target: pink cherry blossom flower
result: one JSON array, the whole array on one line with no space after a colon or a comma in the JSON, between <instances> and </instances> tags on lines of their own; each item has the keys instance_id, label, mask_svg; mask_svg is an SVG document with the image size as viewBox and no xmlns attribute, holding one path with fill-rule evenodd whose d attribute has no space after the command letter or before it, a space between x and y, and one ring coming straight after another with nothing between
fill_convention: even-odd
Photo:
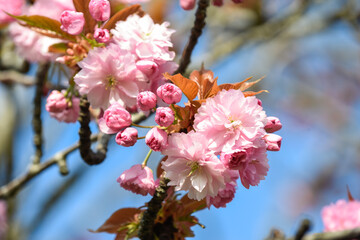
<instances>
[{"instance_id":1,"label":"pink cherry blossom flower","mask_svg":"<svg viewBox=\"0 0 360 240\"><path fill-rule=\"evenodd\" d=\"M155 61L158 65L174 59L175 53L168 49L173 46L172 42L170 41L170 37L174 30L168 28L169 23L165 22L160 25L159 24L155 24L149 15L145 15L141 17L135 14L129 16L126 20L117 22L115 29L111 30L114 41L121 45L122 47L132 51L132 53L136 54L139 60L146 60Z\"/></svg>"},{"instance_id":2,"label":"pink cherry blossom flower","mask_svg":"<svg viewBox=\"0 0 360 240\"><path fill-rule=\"evenodd\" d=\"M0 239L3 239L3 237L5 238L6 231L8 226L7 221L7 205L5 201L1 200L0 201Z\"/></svg>"},{"instance_id":3,"label":"pink cherry blossom flower","mask_svg":"<svg viewBox=\"0 0 360 240\"><path fill-rule=\"evenodd\" d=\"M192 199L201 200L207 196L214 197L217 195L220 189L225 187L225 177L223 174L226 169L221 162L213 152L208 150L207 146L208 146L206 137L203 135L192 131L186 134L182 133L175 133L169 136L168 140L169 144L162 152L163 155L167 155L168 159L161 164L165 172L165 177L170 179L168 185L175 186L175 191L183 190L188 191L188 197Z\"/></svg>"},{"instance_id":4,"label":"pink cherry blossom flower","mask_svg":"<svg viewBox=\"0 0 360 240\"><path fill-rule=\"evenodd\" d=\"M110 4L111 3L107 0L91 0L89 3L89 11L93 18L97 21L105 21L109 19L111 11Z\"/></svg>"},{"instance_id":5,"label":"pink cherry blossom flower","mask_svg":"<svg viewBox=\"0 0 360 240\"><path fill-rule=\"evenodd\" d=\"M49 96L47 100L46 109L49 112L50 116L61 122L72 123L76 122L79 116L80 108L80 99L76 97L72 97L71 102L66 102L66 100L64 96L65 92L64 89L61 93L57 91L53 91Z\"/></svg>"},{"instance_id":6,"label":"pink cherry blossom flower","mask_svg":"<svg viewBox=\"0 0 360 240\"><path fill-rule=\"evenodd\" d=\"M167 147L168 143L168 138L167 133L163 130L156 127L154 127L147 133L145 139L145 143L154 151L161 151Z\"/></svg>"},{"instance_id":7,"label":"pink cherry blossom flower","mask_svg":"<svg viewBox=\"0 0 360 240\"><path fill-rule=\"evenodd\" d=\"M16 48L20 55L30 62L34 62L41 63L54 60L59 56L56 54L47 52L50 45L62 42L62 40L54 38L47 37L36 32L28 28L22 26L17 23L12 23L9 27L9 33L15 44ZM62 12L66 10L74 10L74 8L72 0L37 0L34 4L27 8L24 8L23 14L28 15L40 15L48 17L57 20L59 19ZM12 0L7 2L13 2Z\"/></svg>"},{"instance_id":8,"label":"pink cherry blossom flower","mask_svg":"<svg viewBox=\"0 0 360 240\"><path fill-rule=\"evenodd\" d=\"M177 103L181 100L182 96L182 92L180 88L175 85L171 83L167 83L165 84L160 86L157 90L157 94L165 103L169 104L173 104Z\"/></svg>"},{"instance_id":9,"label":"pink cherry blossom flower","mask_svg":"<svg viewBox=\"0 0 360 240\"><path fill-rule=\"evenodd\" d=\"M196 1L197 0L180 0L180 6L185 10L191 10L195 7Z\"/></svg>"},{"instance_id":10,"label":"pink cherry blossom flower","mask_svg":"<svg viewBox=\"0 0 360 240\"><path fill-rule=\"evenodd\" d=\"M280 121L277 117L275 117L269 116L271 117L267 117L267 122L264 128L265 128L266 132L271 133L275 132L281 129L282 127L282 125Z\"/></svg>"},{"instance_id":11,"label":"pink cherry blossom flower","mask_svg":"<svg viewBox=\"0 0 360 240\"><path fill-rule=\"evenodd\" d=\"M62 30L72 35L78 35L82 32L85 22L84 16L82 12L79 12L66 10L66 11L63 12L60 17L60 21L62 25L60 27Z\"/></svg>"},{"instance_id":12,"label":"pink cherry blossom flower","mask_svg":"<svg viewBox=\"0 0 360 240\"><path fill-rule=\"evenodd\" d=\"M145 92L140 92L137 97L137 106L143 111L147 111L152 109L155 107L156 107L157 100L156 96L153 92L149 91L143 91Z\"/></svg>"},{"instance_id":13,"label":"pink cherry blossom flower","mask_svg":"<svg viewBox=\"0 0 360 240\"><path fill-rule=\"evenodd\" d=\"M113 134L118 132L124 128L130 126L132 122L130 113L118 103L114 103L105 111L102 117L98 120L100 130L105 133L108 134Z\"/></svg>"},{"instance_id":14,"label":"pink cherry blossom flower","mask_svg":"<svg viewBox=\"0 0 360 240\"><path fill-rule=\"evenodd\" d=\"M47 103L46 103L45 107L48 112L58 113L64 111L68 106L68 104L64 95L64 94L56 90L55 90L51 92L47 99Z\"/></svg>"},{"instance_id":15,"label":"pink cherry blossom flower","mask_svg":"<svg viewBox=\"0 0 360 240\"><path fill-rule=\"evenodd\" d=\"M278 135L274 134L268 134L264 136L264 140L266 141L267 145L267 150L272 151L279 151L281 146L282 137Z\"/></svg>"},{"instance_id":16,"label":"pink cherry blossom flower","mask_svg":"<svg viewBox=\"0 0 360 240\"><path fill-rule=\"evenodd\" d=\"M256 139L265 135L264 127L267 121L265 112L262 109L258 104L257 98L253 97L244 97L243 93L239 90L232 90L226 91L224 90L220 92L213 98L208 99L198 110L198 112L195 116L194 125L194 129L198 132L205 134L209 140L209 148L220 154L223 149L231 149L235 144L239 146L250 144Z\"/></svg>"},{"instance_id":17,"label":"pink cherry blossom flower","mask_svg":"<svg viewBox=\"0 0 360 240\"><path fill-rule=\"evenodd\" d=\"M324 207L321 214L325 229L325 231L335 231L346 230L355 228L360 227L360 201L346 201L341 199L334 204L329 205Z\"/></svg>"},{"instance_id":18,"label":"pink cherry blossom flower","mask_svg":"<svg viewBox=\"0 0 360 240\"><path fill-rule=\"evenodd\" d=\"M269 169L268 159L266 153L266 145L264 141L259 138L255 143L246 149L247 156L246 161L242 161L240 165L239 171L241 182L245 188L249 189L250 185L252 186L257 186L261 180L264 180L267 173Z\"/></svg>"},{"instance_id":19,"label":"pink cherry blossom flower","mask_svg":"<svg viewBox=\"0 0 360 240\"><path fill-rule=\"evenodd\" d=\"M145 74L149 78L154 75L158 72L159 68L158 64L155 63L155 62L147 60L140 60L136 62L136 64L137 68Z\"/></svg>"},{"instance_id":20,"label":"pink cherry blossom flower","mask_svg":"<svg viewBox=\"0 0 360 240\"><path fill-rule=\"evenodd\" d=\"M129 169L123 172L117 180L121 187L134 193L139 194L146 196L149 192L149 194L153 195L155 190L155 184L152 171L149 167L145 166L144 168L141 164L137 164L135 165L134 165Z\"/></svg>"},{"instance_id":21,"label":"pink cherry blossom flower","mask_svg":"<svg viewBox=\"0 0 360 240\"><path fill-rule=\"evenodd\" d=\"M105 48L96 48L90 51L87 57L77 64L82 68L75 76L73 81L78 85L80 94L87 94L90 103L92 107L96 108L100 107L106 109L111 104L116 102L120 104L124 107L132 107L136 105L136 100L138 93L148 87L143 74L136 68L134 56L127 51L114 44L110 44Z\"/></svg>"},{"instance_id":22,"label":"pink cherry blossom flower","mask_svg":"<svg viewBox=\"0 0 360 240\"><path fill-rule=\"evenodd\" d=\"M6 0L0 0L0 24L6 24L14 21L16 20L12 17L6 14L5 12L9 13L13 15L21 15L22 11L22 8L24 4L24 0L10 0L12 1Z\"/></svg>"},{"instance_id":23,"label":"pink cherry blossom flower","mask_svg":"<svg viewBox=\"0 0 360 240\"><path fill-rule=\"evenodd\" d=\"M174 113L172 109L168 107L158 107L156 111L155 120L156 123L163 127L167 127L171 125L174 121L175 117L174 118Z\"/></svg>"},{"instance_id":24,"label":"pink cherry blossom flower","mask_svg":"<svg viewBox=\"0 0 360 240\"><path fill-rule=\"evenodd\" d=\"M107 43L110 39L110 34L108 29L105 29L97 28L94 33L94 37L97 42L102 43Z\"/></svg>"},{"instance_id":25,"label":"pink cherry blossom flower","mask_svg":"<svg viewBox=\"0 0 360 240\"><path fill-rule=\"evenodd\" d=\"M138 133L137 129L130 127L129 127L117 133L115 140L116 140L116 143L122 146L127 147L134 146L137 141L138 137Z\"/></svg>"},{"instance_id":26,"label":"pink cherry blossom flower","mask_svg":"<svg viewBox=\"0 0 360 240\"><path fill-rule=\"evenodd\" d=\"M227 182L225 188L220 189L218 193L215 197L209 197L209 195L206 199L208 208L212 205L217 208L224 207L226 207L226 204L232 201L235 195L237 185L235 181L229 183L228 184Z\"/></svg>"}]
</instances>

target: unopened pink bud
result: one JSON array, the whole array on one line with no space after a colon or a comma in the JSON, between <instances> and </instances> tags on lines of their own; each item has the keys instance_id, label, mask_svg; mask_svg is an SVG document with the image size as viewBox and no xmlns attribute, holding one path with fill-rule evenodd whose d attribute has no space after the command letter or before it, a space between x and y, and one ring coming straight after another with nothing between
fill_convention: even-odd
<instances>
[{"instance_id":1,"label":"unopened pink bud","mask_svg":"<svg viewBox=\"0 0 360 240\"><path fill-rule=\"evenodd\" d=\"M168 107L158 107L156 111L155 120L156 123L163 127L167 127L171 125L174 121L174 114L172 109Z\"/></svg>"},{"instance_id":2,"label":"unopened pink bud","mask_svg":"<svg viewBox=\"0 0 360 240\"><path fill-rule=\"evenodd\" d=\"M180 6L185 10L192 10L195 6L196 0L180 0Z\"/></svg>"},{"instance_id":3,"label":"unopened pink bud","mask_svg":"<svg viewBox=\"0 0 360 240\"><path fill-rule=\"evenodd\" d=\"M137 141L138 136L138 132L137 129L130 127L127 128L123 130L118 133L117 134L115 139L116 143L122 146L127 147L133 146Z\"/></svg>"},{"instance_id":4,"label":"unopened pink bud","mask_svg":"<svg viewBox=\"0 0 360 240\"><path fill-rule=\"evenodd\" d=\"M150 77L158 72L158 69L159 67L155 62L147 60L140 60L136 62L136 67L146 75L149 77Z\"/></svg>"},{"instance_id":5,"label":"unopened pink bud","mask_svg":"<svg viewBox=\"0 0 360 240\"><path fill-rule=\"evenodd\" d=\"M167 137L168 139L167 133L163 130L156 127L154 128L153 128L146 134L145 141L148 146L154 151L161 151L167 147L168 143Z\"/></svg>"},{"instance_id":6,"label":"unopened pink bud","mask_svg":"<svg viewBox=\"0 0 360 240\"><path fill-rule=\"evenodd\" d=\"M104 43L108 42L110 38L110 34L108 29L105 29L97 28L94 33L94 37L96 41L100 43Z\"/></svg>"},{"instance_id":7,"label":"unopened pink bud","mask_svg":"<svg viewBox=\"0 0 360 240\"><path fill-rule=\"evenodd\" d=\"M182 97L182 92L180 88L175 85L170 83L166 83L158 88L157 90L157 94L165 103L170 104L174 104L180 101Z\"/></svg>"},{"instance_id":8,"label":"unopened pink bud","mask_svg":"<svg viewBox=\"0 0 360 240\"><path fill-rule=\"evenodd\" d=\"M152 109L156 106L157 100L156 96L153 92L149 91L143 91L145 92L140 92L137 97L137 104L139 108L143 111L147 111Z\"/></svg>"},{"instance_id":9,"label":"unopened pink bud","mask_svg":"<svg viewBox=\"0 0 360 240\"><path fill-rule=\"evenodd\" d=\"M139 194L146 196L149 192L149 194L153 195L155 191L155 184L152 171L149 167L140 165L141 164L138 164L134 165L129 169L123 172L117 180L121 187L134 193Z\"/></svg>"},{"instance_id":10,"label":"unopened pink bud","mask_svg":"<svg viewBox=\"0 0 360 240\"><path fill-rule=\"evenodd\" d=\"M223 0L213 0L213 5L216 6L222 6L223 4Z\"/></svg>"},{"instance_id":11,"label":"unopened pink bud","mask_svg":"<svg viewBox=\"0 0 360 240\"><path fill-rule=\"evenodd\" d=\"M259 99L257 99L259 107L260 106L262 106L262 101Z\"/></svg>"},{"instance_id":12,"label":"unopened pink bud","mask_svg":"<svg viewBox=\"0 0 360 240\"><path fill-rule=\"evenodd\" d=\"M91 0L89 3L89 9L90 13L95 20L98 21L105 21L109 19L111 10L110 6L110 2L107 0Z\"/></svg>"},{"instance_id":13,"label":"unopened pink bud","mask_svg":"<svg viewBox=\"0 0 360 240\"><path fill-rule=\"evenodd\" d=\"M66 99L62 93L56 90L55 90L51 92L47 99L45 107L48 112L57 113L62 112L66 109L68 105L66 101Z\"/></svg>"},{"instance_id":14,"label":"unopened pink bud","mask_svg":"<svg viewBox=\"0 0 360 240\"><path fill-rule=\"evenodd\" d=\"M267 150L272 151L279 151L281 146L282 137L278 135L274 134L268 134L264 136L264 140L266 141L267 145Z\"/></svg>"},{"instance_id":15,"label":"unopened pink bud","mask_svg":"<svg viewBox=\"0 0 360 240\"><path fill-rule=\"evenodd\" d=\"M267 122L264 128L265 128L266 132L271 133L275 132L281 129L282 127L282 125L280 121L277 117L275 117L269 116L271 117L267 117Z\"/></svg>"},{"instance_id":16,"label":"unopened pink bud","mask_svg":"<svg viewBox=\"0 0 360 240\"><path fill-rule=\"evenodd\" d=\"M61 24L62 24L60 28L64 31L72 35L77 35L81 33L83 29L85 22L85 20L82 12L79 12L67 10L61 14L60 19Z\"/></svg>"},{"instance_id":17,"label":"unopened pink bud","mask_svg":"<svg viewBox=\"0 0 360 240\"><path fill-rule=\"evenodd\" d=\"M99 127L101 131L107 134L113 134L131 125L132 122L130 113L118 103L114 103L105 111L103 116L99 119Z\"/></svg>"}]
</instances>

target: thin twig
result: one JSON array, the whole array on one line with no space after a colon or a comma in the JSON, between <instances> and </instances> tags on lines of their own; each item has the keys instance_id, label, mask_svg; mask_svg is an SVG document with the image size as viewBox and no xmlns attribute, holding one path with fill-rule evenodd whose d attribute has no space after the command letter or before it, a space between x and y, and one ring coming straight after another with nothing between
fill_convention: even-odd
<instances>
[{"instance_id":1,"label":"thin twig","mask_svg":"<svg viewBox=\"0 0 360 240\"><path fill-rule=\"evenodd\" d=\"M309 231L311 227L311 223L310 220L306 219L304 219L301 223L301 224L297 232L296 233L294 240L302 240L305 234Z\"/></svg>"},{"instance_id":2,"label":"thin twig","mask_svg":"<svg viewBox=\"0 0 360 240\"><path fill-rule=\"evenodd\" d=\"M206 17L206 12L209 5L210 0L199 0L198 3L198 7L195 16L195 20L193 28L192 28L190 37L188 42L182 54L182 55L178 69L175 72L175 74L179 73L183 74L186 70L191 61L191 58L192 52L198 41L198 39L201 35L206 23L205 21Z\"/></svg>"},{"instance_id":3,"label":"thin twig","mask_svg":"<svg viewBox=\"0 0 360 240\"><path fill-rule=\"evenodd\" d=\"M32 124L34 133L33 142L35 146L35 153L33 159L33 163L35 164L39 164L43 153L42 152L42 145L43 141L42 136L42 128L41 111L42 107L41 103L43 92L44 82L45 84L47 75L50 66L49 62L44 64L39 64L38 69L36 75L36 88L35 95L33 103L34 106Z\"/></svg>"},{"instance_id":4,"label":"thin twig","mask_svg":"<svg viewBox=\"0 0 360 240\"><path fill-rule=\"evenodd\" d=\"M313 234L306 235L301 239L304 240L345 240L360 239L360 228L354 228L356 229L340 231L332 232L317 233ZM295 238L291 238L288 240L295 240Z\"/></svg>"},{"instance_id":5,"label":"thin twig","mask_svg":"<svg viewBox=\"0 0 360 240\"><path fill-rule=\"evenodd\" d=\"M154 222L160 209L161 209L162 203L165 198L167 195L167 189L170 188L166 185L169 181L169 179L163 178L160 182L160 184L157 188L152 199L148 202L147 206L148 206L147 210L143 213L140 223L140 226L138 236L141 240L153 240L154 238L153 228L154 226Z\"/></svg>"}]
</instances>

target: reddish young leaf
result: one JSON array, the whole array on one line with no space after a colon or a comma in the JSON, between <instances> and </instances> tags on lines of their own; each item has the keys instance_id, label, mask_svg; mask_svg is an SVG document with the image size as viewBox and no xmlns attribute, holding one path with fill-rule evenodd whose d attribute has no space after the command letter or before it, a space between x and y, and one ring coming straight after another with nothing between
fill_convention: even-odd
<instances>
[{"instance_id":1,"label":"reddish young leaf","mask_svg":"<svg viewBox=\"0 0 360 240\"><path fill-rule=\"evenodd\" d=\"M135 214L139 214L143 211L137 208L122 208L124 209L120 209L115 212L107 219L103 225L99 227L96 231L90 230L92 232L96 232L94 233L101 232L114 233L118 233L119 228L125 224L128 223L135 221Z\"/></svg>"},{"instance_id":2,"label":"reddish young leaf","mask_svg":"<svg viewBox=\"0 0 360 240\"><path fill-rule=\"evenodd\" d=\"M182 216L186 216L189 215L194 212L197 211L204 209L206 206L206 198L202 199L204 200L199 201L191 199L188 198L187 194L183 196L180 201L183 203L184 207L183 211L181 213Z\"/></svg>"},{"instance_id":3,"label":"reddish young leaf","mask_svg":"<svg viewBox=\"0 0 360 240\"><path fill-rule=\"evenodd\" d=\"M267 90L262 90L257 92L249 91L243 92L244 96L247 97L254 96L263 92L269 93L268 92Z\"/></svg>"},{"instance_id":4,"label":"reddish young leaf","mask_svg":"<svg viewBox=\"0 0 360 240\"><path fill-rule=\"evenodd\" d=\"M167 160L168 156L164 156L160 161L157 167L157 171L156 172L157 178L161 178L160 177L164 170L161 168L162 164L161 164L162 162Z\"/></svg>"},{"instance_id":5,"label":"reddish young leaf","mask_svg":"<svg viewBox=\"0 0 360 240\"><path fill-rule=\"evenodd\" d=\"M349 201L354 201L354 199L352 195L348 186L347 184L347 193Z\"/></svg>"},{"instance_id":6,"label":"reddish young leaf","mask_svg":"<svg viewBox=\"0 0 360 240\"><path fill-rule=\"evenodd\" d=\"M118 12L113 16L109 19L109 21L102 27L109 30L115 28L116 23L119 21L125 21L127 18L129 16L136 13L141 16L145 15L139 4L135 4L135 5L130 6L123 9Z\"/></svg>"},{"instance_id":7,"label":"reddish young leaf","mask_svg":"<svg viewBox=\"0 0 360 240\"><path fill-rule=\"evenodd\" d=\"M54 53L65 54L68 47L66 43L58 43L54 44L50 46L49 45L48 51L52 53Z\"/></svg>"},{"instance_id":8,"label":"reddish young leaf","mask_svg":"<svg viewBox=\"0 0 360 240\"><path fill-rule=\"evenodd\" d=\"M85 35L88 33L93 33L95 29L96 24L97 24L96 20L94 20L89 11L89 4L90 0L73 0L73 3L75 7L76 11L81 12L84 14L85 22L84 30L83 31Z\"/></svg>"},{"instance_id":9,"label":"reddish young leaf","mask_svg":"<svg viewBox=\"0 0 360 240\"><path fill-rule=\"evenodd\" d=\"M184 77L180 74L178 74L171 76L170 74L166 73L164 73L164 77L169 80L172 81L175 85L179 87L185 95L190 101L194 99L196 96L198 92L199 88L196 82L193 81Z\"/></svg>"},{"instance_id":10,"label":"reddish young leaf","mask_svg":"<svg viewBox=\"0 0 360 240\"><path fill-rule=\"evenodd\" d=\"M41 34L49 37L63 39L71 41L75 41L76 40L75 36L73 36L60 29L61 23L53 19L43 16L37 15L27 16L25 15L21 16L17 16L9 14L7 14L22 22L20 24L33 30Z\"/></svg>"},{"instance_id":11,"label":"reddish young leaf","mask_svg":"<svg viewBox=\"0 0 360 240\"><path fill-rule=\"evenodd\" d=\"M198 93L197 95L199 99L205 99L214 95L219 91L217 84L217 79L219 78L214 78L214 73L210 70L205 70L203 65L200 71L195 70L191 73L189 78L193 81L198 83L199 88Z\"/></svg>"}]
</instances>

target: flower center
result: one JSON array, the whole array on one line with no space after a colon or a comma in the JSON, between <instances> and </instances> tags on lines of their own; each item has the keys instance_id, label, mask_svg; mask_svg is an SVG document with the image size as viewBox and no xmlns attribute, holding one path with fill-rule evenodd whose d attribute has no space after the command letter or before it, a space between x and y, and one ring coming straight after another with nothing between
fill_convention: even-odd
<instances>
[{"instance_id":1,"label":"flower center","mask_svg":"<svg viewBox=\"0 0 360 240\"><path fill-rule=\"evenodd\" d=\"M200 166L198 162L189 162L188 161L187 166L190 166L191 170L189 174L188 175L189 178L195 171L199 169Z\"/></svg>"},{"instance_id":2,"label":"flower center","mask_svg":"<svg viewBox=\"0 0 360 240\"><path fill-rule=\"evenodd\" d=\"M232 116L229 116L228 118L229 122L227 123L225 123L225 127L230 130L230 129L234 130L238 128L242 127L242 121L240 120L233 120Z\"/></svg>"},{"instance_id":3,"label":"flower center","mask_svg":"<svg viewBox=\"0 0 360 240\"><path fill-rule=\"evenodd\" d=\"M114 76L110 75L107 76L105 82L106 80L106 89L110 89L109 88L111 89L115 87L114 86L116 85L116 80Z\"/></svg>"}]
</instances>

